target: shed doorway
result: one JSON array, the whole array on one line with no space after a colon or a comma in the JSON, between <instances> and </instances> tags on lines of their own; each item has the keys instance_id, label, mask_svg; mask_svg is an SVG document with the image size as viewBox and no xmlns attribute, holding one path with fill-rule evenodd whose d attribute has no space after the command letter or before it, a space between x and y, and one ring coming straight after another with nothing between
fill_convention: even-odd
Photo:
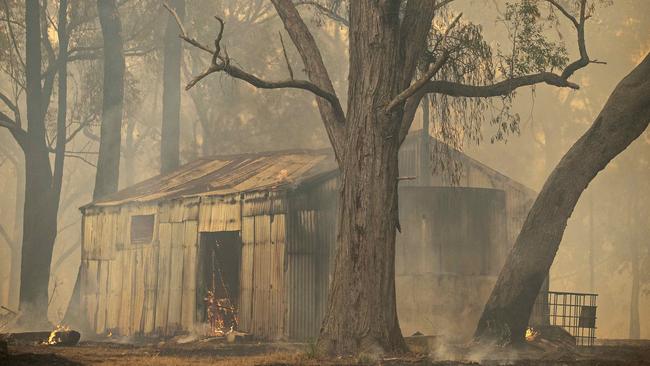
<instances>
[{"instance_id":1,"label":"shed doorway","mask_svg":"<svg viewBox=\"0 0 650 366\"><path fill-rule=\"evenodd\" d=\"M208 332L214 335L220 335L232 329L237 329L238 323L238 306L240 287L240 266L242 254L242 244L240 231L224 231L220 232L200 232L199 259L199 269L197 279L197 317L200 322L208 325Z\"/></svg>"}]
</instances>

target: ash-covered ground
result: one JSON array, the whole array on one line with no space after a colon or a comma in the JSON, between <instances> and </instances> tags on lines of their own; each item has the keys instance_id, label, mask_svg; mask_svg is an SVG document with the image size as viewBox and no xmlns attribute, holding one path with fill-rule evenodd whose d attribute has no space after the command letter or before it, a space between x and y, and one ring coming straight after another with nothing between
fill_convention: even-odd
<instances>
[{"instance_id":1,"label":"ash-covered ground","mask_svg":"<svg viewBox=\"0 0 650 366\"><path fill-rule=\"evenodd\" d=\"M181 343L176 339L164 341L142 340L132 343L125 343L130 340L84 341L73 347L50 346L31 344L9 344L8 354L0 355L0 365L360 365L556 365L650 365L650 341L602 341L592 347L568 348L548 347L532 344L516 349L495 347L491 348L465 345L444 345L433 338L423 339L408 338L413 353L399 356L388 356L378 359L363 354L355 358L342 358L320 359L315 357L312 343L267 343L251 341L240 343L229 343L222 339L207 339Z\"/></svg>"}]
</instances>

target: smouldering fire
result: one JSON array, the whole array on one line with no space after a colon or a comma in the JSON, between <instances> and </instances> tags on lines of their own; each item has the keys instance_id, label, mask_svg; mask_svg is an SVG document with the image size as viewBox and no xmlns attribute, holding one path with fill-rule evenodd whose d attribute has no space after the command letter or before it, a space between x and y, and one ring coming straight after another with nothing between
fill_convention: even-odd
<instances>
[{"instance_id":1,"label":"smouldering fire","mask_svg":"<svg viewBox=\"0 0 650 366\"><path fill-rule=\"evenodd\" d=\"M540 334L539 331L538 331L531 327L529 327L526 329L525 336L526 341L531 342L535 340L539 335Z\"/></svg>"},{"instance_id":2,"label":"smouldering fire","mask_svg":"<svg viewBox=\"0 0 650 366\"><path fill-rule=\"evenodd\" d=\"M45 344L50 345L55 345L60 343L63 341L61 338L60 334L63 332L69 331L71 330L68 326L59 324L55 328L50 334L48 340Z\"/></svg>"},{"instance_id":3,"label":"smouldering fire","mask_svg":"<svg viewBox=\"0 0 650 366\"><path fill-rule=\"evenodd\" d=\"M214 336L223 336L237 328L238 324L238 316L235 308L231 301L227 298L217 298L212 291L208 291L208 293L204 300L207 307L207 316L210 327L210 333Z\"/></svg>"}]
</instances>

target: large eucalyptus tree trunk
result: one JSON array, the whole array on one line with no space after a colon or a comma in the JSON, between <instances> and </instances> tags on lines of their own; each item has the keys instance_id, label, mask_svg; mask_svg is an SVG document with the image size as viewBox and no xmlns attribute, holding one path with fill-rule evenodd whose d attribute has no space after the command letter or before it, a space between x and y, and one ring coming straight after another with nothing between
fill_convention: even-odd
<instances>
[{"instance_id":1,"label":"large eucalyptus tree trunk","mask_svg":"<svg viewBox=\"0 0 650 366\"><path fill-rule=\"evenodd\" d=\"M340 354L401 352L406 349L397 318L395 291L395 242L398 223L398 151L401 144L400 133L402 112L386 112L386 105L403 89L400 70L404 61L399 54L399 18L389 16L390 12L399 10L388 5L378 6L364 1L351 5L351 14L350 53L350 63L346 142L339 160L341 175L338 216L337 252L326 315L319 340L319 347L323 352Z\"/></svg>"},{"instance_id":2,"label":"large eucalyptus tree trunk","mask_svg":"<svg viewBox=\"0 0 650 366\"><path fill-rule=\"evenodd\" d=\"M619 83L591 127L571 148L564 156L548 178L531 209L513 248L508 257L479 321L475 335L477 339L502 343L514 343L523 341L528 319L538 292L553 262L569 218L581 194L596 175L613 159L645 131L650 121L650 53L638 66Z\"/></svg>"}]
</instances>

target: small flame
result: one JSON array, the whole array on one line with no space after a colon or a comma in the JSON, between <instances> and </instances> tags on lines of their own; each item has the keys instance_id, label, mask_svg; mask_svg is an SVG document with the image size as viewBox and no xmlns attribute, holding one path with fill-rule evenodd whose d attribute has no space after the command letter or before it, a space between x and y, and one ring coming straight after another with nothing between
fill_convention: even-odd
<instances>
[{"instance_id":1,"label":"small flame","mask_svg":"<svg viewBox=\"0 0 650 366\"><path fill-rule=\"evenodd\" d=\"M50 345L55 345L61 342L62 341L60 338L59 333L61 332L70 331L70 327L64 325L58 324L55 328L50 334L48 340L45 344Z\"/></svg>"},{"instance_id":2,"label":"small flame","mask_svg":"<svg viewBox=\"0 0 650 366\"><path fill-rule=\"evenodd\" d=\"M207 316L210 327L210 332L212 336L224 336L233 331L237 326L239 321L236 309L228 298L217 298L212 291L208 291L208 295L204 298L207 308Z\"/></svg>"},{"instance_id":3,"label":"small flame","mask_svg":"<svg viewBox=\"0 0 650 366\"><path fill-rule=\"evenodd\" d=\"M531 327L529 327L526 329L525 336L526 341L531 342L535 340L539 335L540 334L539 331L538 331Z\"/></svg>"}]
</instances>

